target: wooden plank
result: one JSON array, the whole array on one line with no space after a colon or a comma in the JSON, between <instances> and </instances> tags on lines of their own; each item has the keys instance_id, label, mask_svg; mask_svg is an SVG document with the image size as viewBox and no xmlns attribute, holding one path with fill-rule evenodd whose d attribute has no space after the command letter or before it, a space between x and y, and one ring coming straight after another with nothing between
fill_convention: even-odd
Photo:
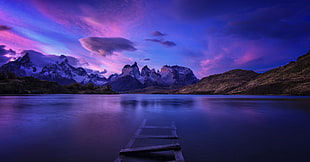
<instances>
[{"instance_id":1,"label":"wooden plank","mask_svg":"<svg viewBox=\"0 0 310 162\"><path fill-rule=\"evenodd\" d=\"M178 162L184 162L184 158L181 150L176 150L174 151L175 161Z\"/></svg>"},{"instance_id":2,"label":"wooden plank","mask_svg":"<svg viewBox=\"0 0 310 162\"><path fill-rule=\"evenodd\" d=\"M174 150L175 162L185 162L181 149L179 150ZM177 134L176 130L172 130L172 134L173 136L177 136ZM171 124L172 127L176 127L175 126L174 120ZM172 141L174 144L178 143L178 140L174 140Z\"/></svg>"},{"instance_id":3,"label":"wooden plank","mask_svg":"<svg viewBox=\"0 0 310 162\"><path fill-rule=\"evenodd\" d=\"M147 121L148 120L144 119L141 124L140 127L141 128L145 126ZM141 129L139 133L138 130L135 134L135 135L139 135L141 131Z\"/></svg>"},{"instance_id":4,"label":"wooden plank","mask_svg":"<svg viewBox=\"0 0 310 162\"><path fill-rule=\"evenodd\" d=\"M171 126L146 126L146 119L144 119L140 127L136 132L129 142L125 147L125 148L120 150L120 154L119 157L114 161L117 162L121 162L123 159L124 154L129 153L148 152L158 152L163 151L174 150L174 154L175 158L174 162L183 162L185 161L182 153L180 144L178 142L178 137L176 132L176 128L174 122L175 121L171 122ZM172 139L172 144L167 145L151 146L143 147L131 148L134 143L136 138L142 138L161 139ZM141 131L146 128L159 129L171 129L171 131L172 135L140 135Z\"/></svg>"},{"instance_id":5,"label":"wooden plank","mask_svg":"<svg viewBox=\"0 0 310 162\"><path fill-rule=\"evenodd\" d=\"M172 136L177 136L176 130L172 130Z\"/></svg>"},{"instance_id":6,"label":"wooden plank","mask_svg":"<svg viewBox=\"0 0 310 162\"><path fill-rule=\"evenodd\" d=\"M145 126L141 128L145 129L143 128L157 129L176 129L176 127L166 126Z\"/></svg>"},{"instance_id":7,"label":"wooden plank","mask_svg":"<svg viewBox=\"0 0 310 162\"><path fill-rule=\"evenodd\" d=\"M122 158L119 156L118 158L113 161L115 162L122 162Z\"/></svg>"},{"instance_id":8,"label":"wooden plank","mask_svg":"<svg viewBox=\"0 0 310 162\"><path fill-rule=\"evenodd\" d=\"M134 136L134 138L142 138L157 139L178 139L178 136L170 135L136 135L138 136Z\"/></svg>"},{"instance_id":9,"label":"wooden plank","mask_svg":"<svg viewBox=\"0 0 310 162\"><path fill-rule=\"evenodd\" d=\"M176 132L176 130L171 130L172 137L173 136L178 136ZM171 141L173 142L172 143L176 144L177 142L178 144L178 140L176 139L175 139ZM174 122L175 121L171 122L171 126L174 127L175 127Z\"/></svg>"},{"instance_id":10,"label":"wooden plank","mask_svg":"<svg viewBox=\"0 0 310 162\"><path fill-rule=\"evenodd\" d=\"M145 152L155 152L164 151L173 150L177 150L181 149L181 148L180 144L170 144L166 145L152 146L143 147L131 148L124 149L121 149L120 154L128 153Z\"/></svg>"},{"instance_id":11,"label":"wooden plank","mask_svg":"<svg viewBox=\"0 0 310 162\"><path fill-rule=\"evenodd\" d=\"M134 136L138 136L141 132L142 131L141 127L143 127L146 123L146 121L148 120L144 119L141 124L139 129L136 131ZM126 144L125 148L131 148L132 146L135 142L135 138L131 138L127 145Z\"/></svg>"},{"instance_id":12,"label":"wooden plank","mask_svg":"<svg viewBox=\"0 0 310 162\"><path fill-rule=\"evenodd\" d=\"M135 138L131 138L127 145L126 144L125 148L131 148L135 141ZM115 160L114 162L122 162L123 160L123 159L122 155L118 155L120 156L116 159ZM144 119L141 124L140 127L144 127L146 123L146 121L148 120ZM142 130L141 128L139 129L135 132L135 134L136 136L140 134Z\"/></svg>"}]
</instances>

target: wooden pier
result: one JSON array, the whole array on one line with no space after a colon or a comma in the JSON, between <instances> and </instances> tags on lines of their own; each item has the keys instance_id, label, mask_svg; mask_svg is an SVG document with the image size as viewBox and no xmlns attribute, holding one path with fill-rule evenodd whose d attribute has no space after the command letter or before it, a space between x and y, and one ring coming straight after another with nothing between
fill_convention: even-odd
<instances>
[{"instance_id":1,"label":"wooden pier","mask_svg":"<svg viewBox=\"0 0 310 162\"><path fill-rule=\"evenodd\" d=\"M183 154L182 153L180 144L178 142L178 137L176 132L176 128L174 122L173 123L172 121L170 126L152 126L146 125L147 120L145 118L142 123L128 143L124 148L120 150L118 158L113 162L121 162L125 161L126 156L131 155L137 153L141 154L144 153L163 152L164 151L173 151L174 160L170 161L173 162L184 162ZM152 146L134 147L133 146L137 139L160 139L171 140L171 144L159 145ZM171 135L141 135L141 133L143 129L166 129L171 130Z\"/></svg>"}]
</instances>

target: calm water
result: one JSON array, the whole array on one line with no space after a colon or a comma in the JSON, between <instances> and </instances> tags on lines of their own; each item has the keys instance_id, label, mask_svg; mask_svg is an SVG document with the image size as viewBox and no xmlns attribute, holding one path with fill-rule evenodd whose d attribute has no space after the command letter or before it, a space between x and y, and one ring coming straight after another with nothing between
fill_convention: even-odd
<instances>
[{"instance_id":1,"label":"calm water","mask_svg":"<svg viewBox=\"0 0 310 162\"><path fill-rule=\"evenodd\" d=\"M310 161L310 97L260 96L214 96L192 95L36 95L32 96L0 96L0 162L27 161L112 161L118 156L118 152L130 139L143 119L156 123L175 121L180 142L185 160L189 162L208 161L270 161L274 162L293 161Z\"/></svg>"}]
</instances>

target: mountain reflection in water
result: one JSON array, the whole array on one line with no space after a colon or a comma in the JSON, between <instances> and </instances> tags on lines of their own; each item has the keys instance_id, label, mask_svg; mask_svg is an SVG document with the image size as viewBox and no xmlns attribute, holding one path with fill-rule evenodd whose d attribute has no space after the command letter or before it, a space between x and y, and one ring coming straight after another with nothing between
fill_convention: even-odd
<instances>
[{"instance_id":1,"label":"mountain reflection in water","mask_svg":"<svg viewBox=\"0 0 310 162\"><path fill-rule=\"evenodd\" d=\"M219 96L197 95L157 95L127 94L125 95L36 95L14 96L0 96L0 161L113 161L118 155L119 150L127 144L143 119L159 124L175 121L185 161L258 161L310 161L309 153L310 138L310 97L274 96Z\"/></svg>"}]
</instances>

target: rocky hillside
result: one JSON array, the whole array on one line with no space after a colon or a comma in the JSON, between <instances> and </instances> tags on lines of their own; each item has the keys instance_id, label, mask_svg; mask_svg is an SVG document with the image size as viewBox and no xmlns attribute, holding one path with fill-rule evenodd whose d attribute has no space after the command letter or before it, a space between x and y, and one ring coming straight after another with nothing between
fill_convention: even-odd
<instances>
[{"instance_id":1,"label":"rocky hillside","mask_svg":"<svg viewBox=\"0 0 310 162\"><path fill-rule=\"evenodd\" d=\"M284 66L271 70L260 75L254 79L243 85L235 89L230 92L232 94L273 94L296 95L310 95L310 51L305 55L299 57L296 62L291 62Z\"/></svg>"},{"instance_id":2,"label":"rocky hillside","mask_svg":"<svg viewBox=\"0 0 310 162\"><path fill-rule=\"evenodd\" d=\"M251 80L257 77L259 74L253 71L236 69L237 70L232 70L224 73L222 74L217 74L213 75L203 78L196 84L186 86L179 91L179 93L183 93L204 94L225 94L229 93L233 90L245 84Z\"/></svg>"},{"instance_id":3,"label":"rocky hillside","mask_svg":"<svg viewBox=\"0 0 310 162\"><path fill-rule=\"evenodd\" d=\"M178 93L193 94L253 94L270 95L268 94L285 95L310 95L310 50L308 53L298 58L296 62L291 62L286 65L266 72L261 74L258 74L252 71L242 70L234 70L221 74L212 75L201 79L201 81L194 85L186 86L178 91Z\"/></svg>"}]
</instances>

